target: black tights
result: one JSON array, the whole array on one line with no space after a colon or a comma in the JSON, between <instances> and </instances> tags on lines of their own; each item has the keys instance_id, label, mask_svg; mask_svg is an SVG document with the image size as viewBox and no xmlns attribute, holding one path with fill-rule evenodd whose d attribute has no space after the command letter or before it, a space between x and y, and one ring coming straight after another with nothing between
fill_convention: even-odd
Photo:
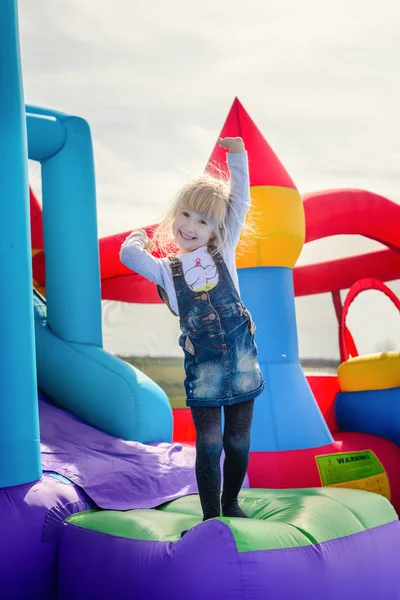
<instances>
[{"instance_id":1,"label":"black tights","mask_svg":"<svg viewBox=\"0 0 400 600\"><path fill-rule=\"evenodd\" d=\"M223 448L225 455L223 475L222 511L225 516L246 516L239 508L237 498L245 476L248 464L248 456L250 444L250 432L253 415L254 399L245 402L224 407L225 422L223 436L221 429L221 407L191 407L192 415L196 431L196 475L204 520L220 516L220 496L221 482L220 459Z\"/></svg>"}]
</instances>

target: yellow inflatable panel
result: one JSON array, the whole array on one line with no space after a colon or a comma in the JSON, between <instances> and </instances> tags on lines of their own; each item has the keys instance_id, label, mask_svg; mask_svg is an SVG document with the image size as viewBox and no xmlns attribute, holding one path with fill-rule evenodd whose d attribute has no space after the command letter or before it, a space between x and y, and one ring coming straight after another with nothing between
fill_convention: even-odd
<instances>
[{"instance_id":1,"label":"yellow inflatable panel","mask_svg":"<svg viewBox=\"0 0 400 600\"><path fill-rule=\"evenodd\" d=\"M295 189L272 186L251 186L252 203L248 218L252 224L253 231L250 236L245 234L238 246L237 259L237 268L245 268L264 266L272 266L293 268L299 256L305 241L305 220L303 204L299 192Z\"/></svg>"},{"instance_id":2,"label":"yellow inflatable panel","mask_svg":"<svg viewBox=\"0 0 400 600\"><path fill-rule=\"evenodd\" d=\"M390 352L368 355L352 358L340 365L338 369L338 376L340 387L342 391L358 391L386 389L400 387L400 352L395 351Z\"/></svg>"},{"instance_id":3,"label":"yellow inflatable panel","mask_svg":"<svg viewBox=\"0 0 400 600\"><path fill-rule=\"evenodd\" d=\"M298 256L299 256L303 246L303 242L299 237L286 235L274 235L262 237L255 239L246 239L242 241L242 246L238 251L236 258L236 262L237 268L246 268L264 266L286 267L293 268Z\"/></svg>"}]
</instances>

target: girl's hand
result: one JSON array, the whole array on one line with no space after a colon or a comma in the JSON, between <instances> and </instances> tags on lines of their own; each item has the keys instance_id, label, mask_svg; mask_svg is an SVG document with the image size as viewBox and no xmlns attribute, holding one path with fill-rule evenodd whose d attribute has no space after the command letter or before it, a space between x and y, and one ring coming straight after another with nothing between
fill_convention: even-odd
<instances>
[{"instance_id":1,"label":"girl's hand","mask_svg":"<svg viewBox=\"0 0 400 600\"><path fill-rule=\"evenodd\" d=\"M142 248L147 249L149 245L149 241L150 241L146 233L143 229L139 229L135 230L129 235L127 239L132 240L138 245L142 246Z\"/></svg>"},{"instance_id":2,"label":"girl's hand","mask_svg":"<svg viewBox=\"0 0 400 600\"><path fill-rule=\"evenodd\" d=\"M232 153L241 153L245 151L244 143L242 137L228 137L224 138L219 138L218 142L220 146L226 149Z\"/></svg>"}]
</instances>

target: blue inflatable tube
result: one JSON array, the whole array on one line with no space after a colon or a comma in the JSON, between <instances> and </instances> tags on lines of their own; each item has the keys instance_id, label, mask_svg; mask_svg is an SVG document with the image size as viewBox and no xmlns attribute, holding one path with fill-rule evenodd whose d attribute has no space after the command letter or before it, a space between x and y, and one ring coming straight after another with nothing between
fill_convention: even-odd
<instances>
[{"instance_id":1,"label":"blue inflatable tube","mask_svg":"<svg viewBox=\"0 0 400 600\"><path fill-rule=\"evenodd\" d=\"M243 299L252 314L257 327L255 337L259 352L259 362L265 381L265 391L256 399L251 438L251 451L260 452L271 452L287 450L297 450L324 446L334 442L308 383L299 361L293 282L293 273L291 269L282 267L259 267L239 270L239 278Z\"/></svg>"},{"instance_id":2,"label":"blue inflatable tube","mask_svg":"<svg viewBox=\"0 0 400 600\"><path fill-rule=\"evenodd\" d=\"M54 403L80 417L93 426L113 436L144 443L153 442L172 442L172 411L167 396L159 386L143 373L118 358L95 346L64 341L54 334L49 328L46 321L46 305L41 297L35 292L34 296L35 310L35 327L37 362L38 386Z\"/></svg>"},{"instance_id":3,"label":"blue inflatable tube","mask_svg":"<svg viewBox=\"0 0 400 600\"><path fill-rule=\"evenodd\" d=\"M337 421L340 429L344 431L356 431L370 434L390 440L400 447L400 388L390 388L392 389L362 391L354 392L339 392L335 400L335 409Z\"/></svg>"},{"instance_id":4,"label":"blue inflatable tube","mask_svg":"<svg viewBox=\"0 0 400 600\"><path fill-rule=\"evenodd\" d=\"M0 180L0 280L2 301L0 317L0 487L17 485L36 480L41 476L41 468L35 359L33 332L33 315L31 295L32 276L29 219L27 144L19 47L17 5L13 0L4 0L1 4L0 35L0 130L1 134L0 153L1 174Z\"/></svg>"}]
</instances>

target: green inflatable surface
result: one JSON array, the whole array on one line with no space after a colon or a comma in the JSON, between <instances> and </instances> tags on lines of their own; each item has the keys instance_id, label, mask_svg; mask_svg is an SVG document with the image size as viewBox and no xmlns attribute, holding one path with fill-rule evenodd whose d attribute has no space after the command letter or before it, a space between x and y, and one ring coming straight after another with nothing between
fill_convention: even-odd
<instances>
[{"instance_id":1,"label":"green inflatable surface","mask_svg":"<svg viewBox=\"0 0 400 600\"><path fill-rule=\"evenodd\" d=\"M244 519L223 517L219 519L230 527L239 552L296 547L319 543L357 533L397 520L397 516L391 504L383 497L375 494L352 489L328 488L310 488L289 490L243 489L239 498L241 507L250 518ZM177 541L181 536L181 531L193 527L203 521L198 495L191 495L173 501L154 509L141 509L125 511L93 510L75 514L68 519L69 523L103 533L130 539L162 541Z\"/></svg>"}]
</instances>

